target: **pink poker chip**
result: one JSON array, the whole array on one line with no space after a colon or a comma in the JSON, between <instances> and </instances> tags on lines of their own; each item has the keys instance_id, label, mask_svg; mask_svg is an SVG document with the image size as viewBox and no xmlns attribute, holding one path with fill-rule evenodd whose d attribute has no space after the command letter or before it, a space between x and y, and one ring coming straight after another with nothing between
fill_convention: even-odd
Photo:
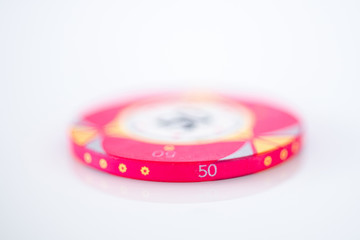
<instances>
[{"instance_id":1,"label":"pink poker chip","mask_svg":"<svg viewBox=\"0 0 360 240\"><path fill-rule=\"evenodd\" d=\"M87 165L112 174L130 178L154 181L177 182L192 182L216 180L237 177L261 171L288 160L300 150L302 133L300 124L298 119L288 112L261 102L247 100L239 97L208 93L178 93L176 94L161 94L133 99L115 104L89 113L84 116L72 126L71 133L72 150L76 157Z\"/></svg>"}]
</instances>

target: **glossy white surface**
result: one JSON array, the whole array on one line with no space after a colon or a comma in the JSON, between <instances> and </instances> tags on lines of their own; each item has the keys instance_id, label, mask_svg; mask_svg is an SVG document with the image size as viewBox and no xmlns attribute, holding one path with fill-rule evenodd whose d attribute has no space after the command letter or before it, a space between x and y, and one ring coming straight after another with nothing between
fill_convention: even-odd
<instances>
[{"instance_id":1,"label":"glossy white surface","mask_svg":"<svg viewBox=\"0 0 360 240\"><path fill-rule=\"evenodd\" d=\"M109 1L0 1L0 104L1 108L0 129L1 158L0 177L0 239L260 239L359 239L360 191L360 158L358 153L360 141L359 85L360 47L360 6L358 1ZM199 88L206 88L267 98L293 109L303 120L306 129L305 148L299 157L267 171L240 178L215 182L181 184L145 182L111 176L88 168L73 160L68 148L67 127L85 108L135 93Z\"/></svg>"}]
</instances>

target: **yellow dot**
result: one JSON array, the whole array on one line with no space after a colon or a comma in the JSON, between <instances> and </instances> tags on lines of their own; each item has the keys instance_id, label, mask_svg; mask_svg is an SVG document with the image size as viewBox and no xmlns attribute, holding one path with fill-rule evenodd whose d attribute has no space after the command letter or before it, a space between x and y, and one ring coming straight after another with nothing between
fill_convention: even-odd
<instances>
[{"instance_id":1,"label":"yellow dot","mask_svg":"<svg viewBox=\"0 0 360 240\"><path fill-rule=\"evenodd\" d=\"M149 168L148 168L144 166L143 166L140 171L141 171L141 172L144 176L148 175L150 171Z\"/></svg>"},{"instance_id":2,"label":"yellow dot","mask_svg":"<svg viewBox=\"0 0 360 240\"><path fill-rule=\"evenodd\" d=\"M92 159L91 155L89 153L85 153L84 156L84 161L89 164L90 162L91 164Z\"/></svg>"},{"instance_id":3,"label":"yellow dot","mask_svg":"<svg viewBox=\"0 0 360 240\"><path fill-rule=\"evenodd\" d=\"M103 169L107 168L107 164L108 165L106 160L104 159L100 159L99 164L102 169Z\"/></svg>"},{"instance_id":4,"label":"yellow dot","mask_svg":"<svg viewBox=\"0 0 360 240\"><path fill-rule=\"evenodd\" d=\"M127 168L125 164L121 163L122 164L119 164L118 168L121 173L125 173L127 170Z\"/></svg>"},{"instance_id":5,"label":"yellow dot","mask_svg":"<svg viewBox=\"0 0 360 240\"><path fill-rule=\"evenodd\" d=\"M294 154L298 152L300 144L298 143L300 142L294 142L291 147L291 150Z\"/></svg>"},{"instance_id":6,"label":"yellow dot","mask_svg":"<svg viewBox=\"0 0 360 240\"><path fill-rule=\"evenodd\" d=\"M280 159L282 160L286 160L288 156L288 151L285 149L283 149L280 153Z\"/></svg>"},{"instance_id":7,"label":"yellow dot","mask_svg":"<svg viewBox=\"0 0 360 240\"><path fill-rule=\"evenodd\" d=\"M266 156L268 157L265 157L264 161L264 165L266 166L270 166L272 162L272 158L270 156Z\"/></svg>"},{"instance_id":8,"label":"yellow dot","mask_svg":"<svg viewBox=\"0 0 360 240\"><path fill-rule=\"evenodd\" d=\"M165 151L172 151L176 148L172 145L165 145L164 148Z\"/></svg>"}]
</instances>

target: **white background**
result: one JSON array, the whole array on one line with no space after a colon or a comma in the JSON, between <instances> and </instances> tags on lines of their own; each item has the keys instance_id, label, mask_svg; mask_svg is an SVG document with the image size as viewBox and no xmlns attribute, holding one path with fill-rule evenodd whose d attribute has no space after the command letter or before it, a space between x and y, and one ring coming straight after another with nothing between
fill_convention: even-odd
<instances>
[{"instance_id":1,"label":"white background","mask_svg":"<svg viewBox=\"0 0 360 240\"><path fill-rule=\"evenodd\" d=\"M2 1L0 3L0 128L1 132L0 201L0 239L269 239L360 239L360 186L359 128L360 26L360 1L200 1L196 0L168 1ZM306 130L305 148L299 157L272 169L246 177L215 182L178 184L146 182L111 176L88 168L73 160L69 150L67 135L69 125L84 109L114 99L134 94L175 89L212 89L267 98L291 108L301 116Z\"/></svg>"}]
</instances>

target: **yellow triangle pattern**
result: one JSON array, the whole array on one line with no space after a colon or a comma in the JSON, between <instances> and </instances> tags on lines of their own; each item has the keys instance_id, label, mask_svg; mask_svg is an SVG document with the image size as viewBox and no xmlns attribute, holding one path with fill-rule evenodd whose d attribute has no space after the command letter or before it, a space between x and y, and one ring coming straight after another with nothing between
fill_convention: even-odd
<instances>
[{"instance_id":1,"label":"yellow triangle pattern","mask_svg":"<svg viewBox=\"0 0 360 240\"><path fill-rule=\"evenodd\" d=\"M261 136L261 138L270 142L274 143L279 146L283 146L288 144L292 142L294 139L294 137L292 136Z\"/></svg>"},{"instance_id":2,"label":"yellow triangle pattern","mask_svg":"<svg viewBox=\"0 0 360 240\"><path fill-rule=\"evenodd\" d=\"M115 137L122 137L126 136L126 134L118 123L119 122L117 118L116 119L105 126L105 130L106 134Z\"/></svg>"},{"instance_id":3,"label":"yellow triangle pattern","mask_svg":"<svg viewBox=\"0 0 360 240\"><path fill-rule=\"evenodd\" d=\"M278 146L275 144L270 142L257 138L253 140L253 143L257 153L262 153L270 151L276 148Z\"/></svg>"},{"instance_id":4,"label":"yellow triangle pattern","mask_svg":"<svg viewBox=\"0 0 360 240\"><path fill-rule=\"evenodd\" d=\"M96 136L97 132L95 129L88 127L80 126L78 127L74 127L71 132L71 136L72 138L75 143L81 146L86 144L90 141Z\"/></svg>"},{"instance_id":5,"label":"yellow triangle pattern","mask_svg":"<svg viewBox=\"0 0 360 240\"><path fill-rule=\"evenodd\" d=\"M251 129L247 129L241 132L236 133L232 135L228 136L223 140L225 141L237 141L247 139L249 139L253 137L253 133Z\"/></svg>"}]
</instances>

